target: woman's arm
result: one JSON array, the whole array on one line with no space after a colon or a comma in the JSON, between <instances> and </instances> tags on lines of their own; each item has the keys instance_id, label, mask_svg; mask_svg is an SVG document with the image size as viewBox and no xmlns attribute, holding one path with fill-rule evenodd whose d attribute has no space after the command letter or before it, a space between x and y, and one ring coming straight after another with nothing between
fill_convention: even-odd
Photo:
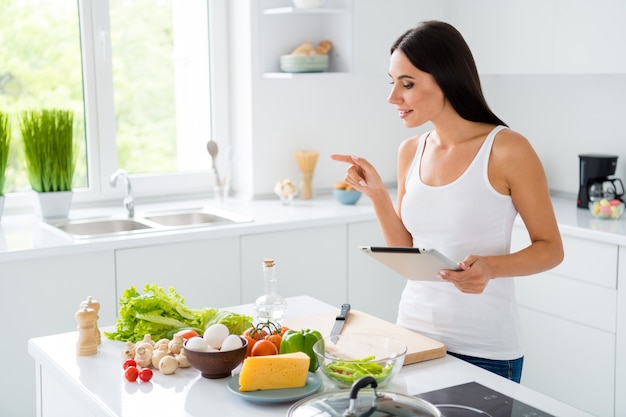
<instances>
[{"instance_id":1,"label":"woman's arm","mask_svg":"<svg viewBox=\"0 0 626 417\"><path fill-rule=\"evenodd\" d=\"M509 277L531 275L553 268L562 262L564 256L561 237L551 202L546 176L540 160L527 139L515 132L507 130L501 132L494 143L489 163L489 179L496 190L504 194L510 194L513 202L527 228L531 242L529 246L512 254L497 256L488 256L468 255L460 265L463 271L442 271L441 277L452 282L464 292L481 293L491 278Z\"/></svg>"}]
</instances>

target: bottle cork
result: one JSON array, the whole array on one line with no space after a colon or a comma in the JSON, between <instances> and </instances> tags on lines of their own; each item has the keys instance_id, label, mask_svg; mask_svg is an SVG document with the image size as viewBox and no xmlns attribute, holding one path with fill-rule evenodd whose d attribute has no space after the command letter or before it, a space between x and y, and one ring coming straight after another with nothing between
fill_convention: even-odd
<instances>
[{"instance_id":1,"label":"bottle cork","mask_svg":"<svg viewBox=\"0 0 626 417\"><path fill-rule=\"evenodd\" d=\"M77 349L77 355L82 356L88 356L96 354L98 351L98 345L95 336L95 331L97 318L97 314L94 309L90 308L84 303L75 314L76 322L77 320L78 338L76 349Z\"/></svg>"},{"instance_id":2,"label":"bottle cork","mask_svg":"<svg viewBox=\"0 0 626 417\"><path fill-rule=\"evenodd\" d=\"M97 345L101 344L101 333L98 324L100 305L98 301L93 299L92 296L88 296L87 299L80 304L81 306L85 304L88 306L86 307L93 309L96 313L96 320L94 334L95 332L95 338Z\"/></svg>"}]
</instances>

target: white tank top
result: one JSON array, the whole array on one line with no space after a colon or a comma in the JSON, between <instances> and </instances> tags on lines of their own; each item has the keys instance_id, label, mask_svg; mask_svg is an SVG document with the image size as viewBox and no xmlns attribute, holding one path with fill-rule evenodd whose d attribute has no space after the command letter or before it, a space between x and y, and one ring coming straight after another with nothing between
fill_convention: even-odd
<instances>
[{"instance_id":1,"label":"white tank top","mask_svg":"<svg viewBox=\"0 0 626 417\"><path fill-rule=\"evenodd\" d=\"M510 253L512 227L517 213L510 196L501 194L494 189L488 180L488 161L495 136L505 126L498 126L490 132L473 160L463 174L451 183L441 186L430 186L423 183L420 177L420 164L428 132L420 138L415 157L406 179L406 193L403 199L401 209L403 223L413 237L413 247L434 248L458 262L470 254L486 256ZM466 294L459 291L452 283L444 282L408 281L400 300L397 324L444 343L449 351L461 354L497 360L515 359L523 356L521 329L516 306L514 278L499 278L490 281L482 294Z\"/></svg>"}]
</instances>

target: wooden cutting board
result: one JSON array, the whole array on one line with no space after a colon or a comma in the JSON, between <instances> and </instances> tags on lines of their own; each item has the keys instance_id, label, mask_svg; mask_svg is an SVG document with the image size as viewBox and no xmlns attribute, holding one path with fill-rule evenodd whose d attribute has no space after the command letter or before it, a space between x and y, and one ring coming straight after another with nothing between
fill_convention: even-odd
<instances>
[{"instance_id":1,"label":"wooden cutting board","mask_svg":"<svg viewBox=\"0 0 626 417\"><path fill-rule=\"evenodd\" d=\"M404 364L406 365L442 357L446 354L445 344L399 326L395 324L360 311L352 309L340 334L360 333L381 335L401 340L407 345L407 353ZM283 324L289 328L298 330L307 328L317 330L325 337L329 337L337 315L340 311L286 320Z\"/></svg>"}]
</instances>

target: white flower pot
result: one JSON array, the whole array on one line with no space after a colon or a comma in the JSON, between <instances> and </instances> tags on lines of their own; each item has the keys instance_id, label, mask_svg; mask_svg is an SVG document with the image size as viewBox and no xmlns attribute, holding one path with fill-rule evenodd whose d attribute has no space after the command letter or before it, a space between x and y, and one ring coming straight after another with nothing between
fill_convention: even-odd
<instances>
[{"instance_id":1,"label":"white flower pot","mask_svg":"<svg viewBox=\"0 0 626 417\"><path fill-rule=\"evenodd\" d=\"M42 193L36 192L37 201L34 207L35 209L35 214L44 219L59 218L66 218L70 211L73 194L73 191L65 191L61 192L48 192Z\"/></svg>"}]
</instances>

